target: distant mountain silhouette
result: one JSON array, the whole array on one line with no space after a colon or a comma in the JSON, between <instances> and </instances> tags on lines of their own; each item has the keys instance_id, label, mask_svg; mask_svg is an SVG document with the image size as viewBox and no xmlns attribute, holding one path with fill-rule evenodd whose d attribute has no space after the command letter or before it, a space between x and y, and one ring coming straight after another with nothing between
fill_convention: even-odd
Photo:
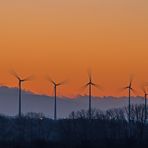
<instances>
[{"instance_id":1,"label":"distant mountain silhouette","mask_svg":"<svg viewBox=\"0 0 148 148\"><path fill-rule=\"evenodd\" d=\"M53 107L54 99L52 96L40 95L25 91L22 91L22 111L24 114L28 112L34 112L38 113L40 112L44 113L47 117L53 118ZM4 86L0 86L0 113L6 115L13 116L17 115L18 111L18 92L17 88L12 88ZM64 97L59 97L57 100L57 112L58 118L63 118L68 117L69 114L73 111L75 111L83 109L88 109L88 97L86 96L78 96L77 98L73 99L68 98ZM107 109L123 107L128 105L128 98L126 97L116 97L108 96L106 97L93 97L92 103L92 107L95 108L102 110L106 110ZM132 97L131 102L134 104L139 104L144 103L144 101L142 97Z\"/></svg>"}]
</instances>

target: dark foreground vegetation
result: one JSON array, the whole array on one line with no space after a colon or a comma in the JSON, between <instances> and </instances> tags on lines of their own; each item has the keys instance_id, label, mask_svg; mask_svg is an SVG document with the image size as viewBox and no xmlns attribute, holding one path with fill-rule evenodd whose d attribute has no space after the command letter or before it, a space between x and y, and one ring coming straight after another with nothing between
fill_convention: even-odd
<instances>
[{"instance_id":1,"label":"dark foreground vegetation","mask_svg":"<svg viewBox=\"0 0 148 148\"><path fill-rule=\"evenodd\" d=\"M13 117L0 116L0 148L84 148L113 148L122 148L126 147L141 148L148 148L148 125L145 120L144 107L143 105L135 105L131 107L131 124L127 123L128 113L126 108L118 109L114 109L103 112L96 110L92 110L92 118L90 121L88 118L88 111L83 110L76 112L72 112L69 117L70 118L54 121L50 119L46 118L42 114L29 113L21 118L16 118L18 117L12 118Z\"/></svg>"}]
</instances>

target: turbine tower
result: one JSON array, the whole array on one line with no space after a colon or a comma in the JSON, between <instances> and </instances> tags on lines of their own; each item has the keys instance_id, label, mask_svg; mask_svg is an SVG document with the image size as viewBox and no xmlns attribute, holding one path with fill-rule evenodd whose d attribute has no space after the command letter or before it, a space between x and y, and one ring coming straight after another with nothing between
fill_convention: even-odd
<instances>
[{"instance_id":1,"label":"turbine tower","mask_svg":"<svg viewBox=\"0 0 148 148\"><path fill-rule=\"evenodd\" d=\"M145 100L144 104L145 116L145 122L147 119L147 99L148 93L147 93L145 88L143 88L144 96L144 100Z\"/></svg>"},{"instance_id":2,"label":"turbine tower","mask_svg":"<svg viewBox=\"0 0 148 148\"><path fill-rule=\"evenodd\" d=\"M65 84L65 81L63 81L59 83L57 83L51 79L48 78L49 81L51 81L49 82L53 84L54 90L54 120L57 120L57 87L58 87Z\"/></svg>"},{"instance_id":3,"label":"turbine tower","mask_svg":"<svg viewBox=\"0 0 148 148\"><path fill-rule=\"evenodd\" d=\"M128 98L129 96L128 103L128 110L129 114L128 119L130 125L131 119L131 91L135 92L134 91L134 88L133 90L132 85L133 79L130 79L129 85L123 88L128 90Z\"/></svg>"},{"instance_id":4,"label":"turbine tower","mask_svg":"<svg viewBox=\"0 0 148 148\"><path fill-rule=\"evenodd\" d=\"M27 82L25 81L30 81L32 77L33 76L31 76L24 78L24 79L20 77L17 73L13 71L13 72L10 73L18 80L18 89L19 103L19 108L18 115L20 119L22 114L21 111L22 113L22 83Z\"/></svg>"},{"instance_id":5,"label":"turbine tower","mask_svg":"<svg viewBox=\"0 0 148 148\"><path fill-rule=\"evenodd\" d=\"M89 80L88 78L88 83L84 85L84 87L88 87L89 103L89 107L88 111L89 115L89 119L92 119L92 113L91 115L92 109L92 89L93 85L95 87L100 87L92 81L92 76L90 72L88 75Z\"/></svg>"}]
</instances>

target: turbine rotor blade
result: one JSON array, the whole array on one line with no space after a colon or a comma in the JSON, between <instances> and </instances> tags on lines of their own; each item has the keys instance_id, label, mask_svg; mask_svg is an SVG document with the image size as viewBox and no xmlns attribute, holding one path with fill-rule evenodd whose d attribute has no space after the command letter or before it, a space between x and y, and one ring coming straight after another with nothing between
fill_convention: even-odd
<instances>
[{"instance_id":1,"label":"turbine rotor blade","mask_svg":"<svg viewBox=\"0 0 148 148\"><path fill-rule=\"evenodd\" d=\"M131 87L127 86L125 87L121 88L123 89L129 89Z\"/></svg>"},{"instance_id":2,"label":"turbine rotor blade","mask_svg":"<svg viewBox=\"0 0 148 148\"><path fill-rule=\"evenodd\" d=\"M147 94L146 93L146 91L145 87L140 88L142 89L143 93Z\"/></svg>"},{"instance_id":3,"label":"turbine rotor blade","mask_svg":"<svg viewBox=\"0 0 148 148\"><path fill-rule=\"evenodd\" d=\"M88 83L84 85L80 88L85 88L90 84Z\"/></svg>"},{"instance_id":4,"label":"turbine rotor blade","mask_svg":"<svg viewBox=\"0 0 148 148\"><path fill-rule=\"evenodd\" d=\"M22 80L23 81L31 81L33 79L33 75L32 75L30 76L29 76Z\"/></svg>"},{"instance_id":5,"label":"turbine rotor blade","mask_svg":"<svg viewBox=\"0 0 148 148\"><path fill-rule=\"evenodd\" d=\"M91 83L93 86L97 88L102 90L102 87L100 85L93 83Z\"/></svg>"},{"instance_id":6,"label":"turbine rotor blade","mask_svg":"<svg viewBox=\"0 0 148 148\"><path fill-rule=\"evenodd\" d=\"M91 71L88 71L88 74L89 82L93 81L92 80L92 76Z\"/></svg>"},{"instance_id":7,"label":"turbine rotor blade","mask_svg":"<svg viewBox=\"0 0 148 148\"><path fill-rule=\"evenodd\" d=\"M138 94L136 90L132 88L130 88L133 93L138 96Z\"/></svg>"},{"instance_id":8,"label":"turbine rotor blade","mask_svg":"<svg viewBox=\"0 0 148 148\"><path fill-rule=\"evenodd\" d=\"M55 85L56 85L55 81L54 81L49 77L47 77L47 80L51 83Z\"/></svg>"},{"instance_id":9,"label":"turbine rotor blade","mask_svg":"<svg viewBox=\"0 0 148 148\"><path fill-rule=\"evenodd\" d=\"M80 93L84 92L84 90L88 87L89 83L86 84L79 88Z\"/></svg>"},{"instance_id":10,"label":"turbine rotor blade","mask_svg":"<svg viewBox=\"0 0 148 148\"><path fill-rule=\"evenodd\" d=\"M130 81L129 85L131 88L133 80L133 76L130 76Z\"/></svg>"},{"instance_id":11,"label":"turbine rotor blade","mask_svg":"<svg viewBox=\"0 0 148 148\"><path fill-rule=\"evenodd\" d=\"M18 75L13 69L12 71L10 71L11 76L12 75L19 80L21 80L21 79Z\"/></svg>"},{"instance_id":12,"label":"turbine rotor blade","mask_svg":"<svg viewBox=\"0 0 148 148\"><path fill-rule=\"evenodd\" d=\"M65 80L64 81L60 81L62 82L56 84L57 86L64 85L68 82Z\"/></svg>"},{"instance_id":13,"label":"turbine rotor blade","mask_svg":"<svg viewBox=\"0 0 148 148\"><path fill-rule=\"evenodd\" d=\"M145 94L146 95L148 95L147 93L147 89L146 89L148 85L148 82L145 82L141 88L142 90Z\"/></svg>"},{"instance_id":14,"label":"turbine rotor blade","mask_svg":"<svg viewBox=\"0 0 148 148\"><path fill-rule=\"evenodd\" d=\"M79 88L82 90L83 90L88 87L89 83L86 84Z\"/></svg>"}]
</instances>

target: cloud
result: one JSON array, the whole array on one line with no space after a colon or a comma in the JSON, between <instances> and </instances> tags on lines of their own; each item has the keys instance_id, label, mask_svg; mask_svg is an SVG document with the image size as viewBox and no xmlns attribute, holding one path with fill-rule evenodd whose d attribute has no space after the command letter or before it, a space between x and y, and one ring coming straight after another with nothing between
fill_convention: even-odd
<instances>
[{"instance_id":1,"label":"cloud","mask_svg":"<svg viewBox=\"0 0 148 148\"><path fill-rule=\"evenodd\" d=\"M25 113L30 112L43 113L48 117L53 118L54 104L54 98L51 96L33 94L32 92L23 91L22 94L22 112ZM1 86L0 89L0 113L3 114L13 116L17 115L18 111L18 92L17 88L10 88L5 86ZM88 109L88 97L86 96L77 96L77 98L73 99L62 97L58 98L57 101L57 110L58 118L61 118L66 117L73 111L75 111L83 109ZM123 107L128 105L128 98L126 97L120 97L120 98L109 96L105 96L107 97L93 97L92 103L92 107L95 108L103 110L114 108L116 108ZM144 103L144 99L141 97L132 97L131 102L134 104L139 104Z\"/></svg>"}]
</instances>

